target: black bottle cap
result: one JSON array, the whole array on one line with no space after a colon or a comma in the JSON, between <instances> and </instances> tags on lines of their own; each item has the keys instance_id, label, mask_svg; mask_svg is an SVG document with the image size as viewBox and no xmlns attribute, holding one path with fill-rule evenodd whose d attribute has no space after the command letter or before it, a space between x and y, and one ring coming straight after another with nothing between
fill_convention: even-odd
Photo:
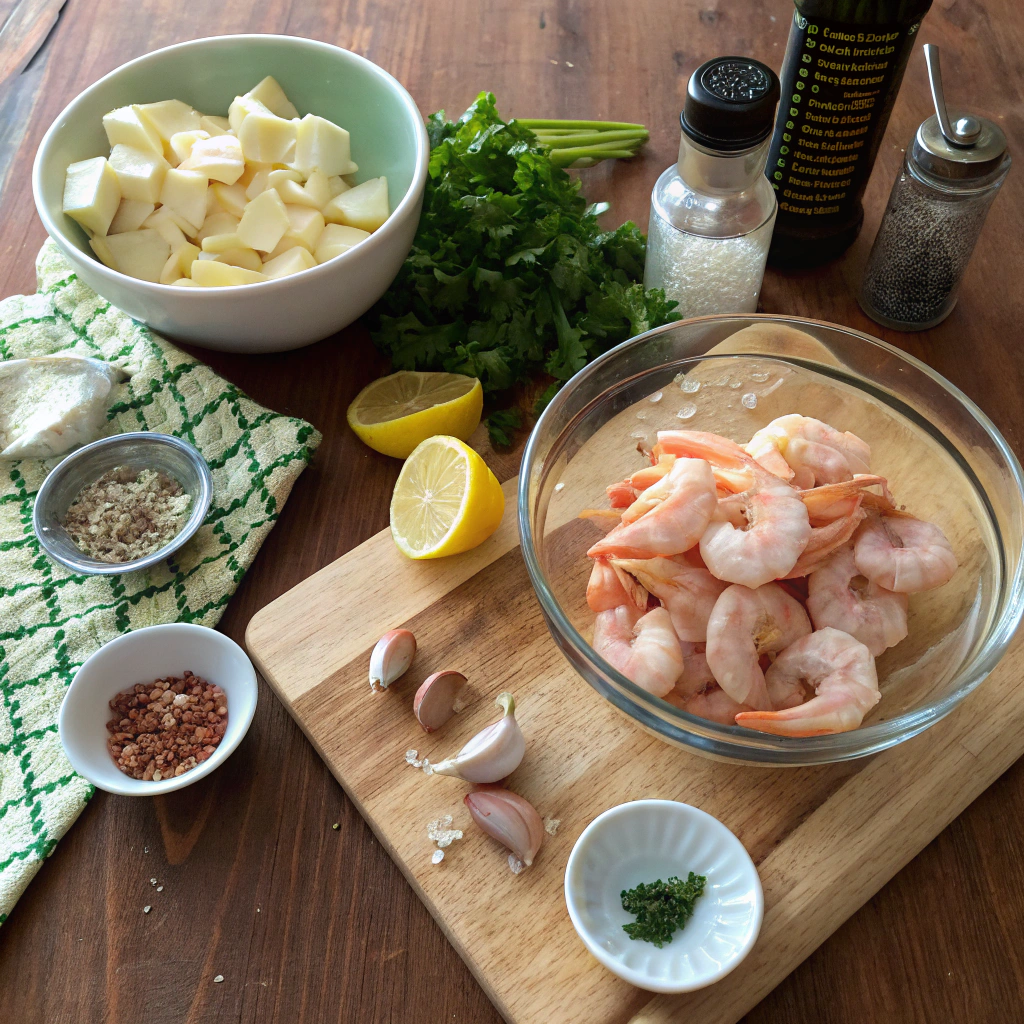
<instances>
[{"instance_id":1,"label":"black bottle cap","mask_svg":"<svg viewBox=\"0 0 1024 1024\"><path fill-rule=\"evenodd\" d=\"M697 143L708 148L723 151L739 151L756 145L771 134L780 93L779 80L775 73L763 63L747 57L724 56L709 60L696 69L689 81L684 109L680 117L682 130Z\"/></svg>"}]
</instances>

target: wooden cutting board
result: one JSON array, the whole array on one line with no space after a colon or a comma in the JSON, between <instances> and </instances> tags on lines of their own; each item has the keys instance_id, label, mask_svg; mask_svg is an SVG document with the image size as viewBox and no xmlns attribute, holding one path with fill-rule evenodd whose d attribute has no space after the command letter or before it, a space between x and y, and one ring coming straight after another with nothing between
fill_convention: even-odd
<instances>
[{"instance_id":1,"label":"wooden cutting board","mask_svg":"<svg viewBox=\"0 0 1024 1024\"><path fill-rule=\"evenodd\" d=\"M643 731L601 698L573 672L546 630L519 551L514 512L516 482L505 483L507 511L499 531L476 551L437 562L414 563L399 555L385 530L265 607L252 619L245 638L252 657L505 1018L516 1024L642 1024L686 1020L692 1024L732 1024L758 1002L1024 752L1024 697L1019 684L1024 655L1019 636L996 671L955 713L912 741L868 760L803 769L766 769L715 762L668 746ZM713 813L738 835L759 868L767 905L757 945L744 963L718 985L686 996L652 996L620 981L589 957L571 926L562 895L564 867L575 840L596 814L623 801L645 797L683 800ZM458 779L426 776L404 761L409 748L434 761L458 750L469 737L499 716L492 699L506 688L513 691L529 747L511 785L561 825L531 868L513 876L504 850L472 825ZM440 732L426 736L411 715L412 694L425 675L442 668L458 668L468 676L468 706ZM383 694L373 694L367 683L368 654L383 631L401 625L414 631L420 650L408 676ZM466 834L435 867L426 824L447 813Z\"/></svg>"}]
</instances>

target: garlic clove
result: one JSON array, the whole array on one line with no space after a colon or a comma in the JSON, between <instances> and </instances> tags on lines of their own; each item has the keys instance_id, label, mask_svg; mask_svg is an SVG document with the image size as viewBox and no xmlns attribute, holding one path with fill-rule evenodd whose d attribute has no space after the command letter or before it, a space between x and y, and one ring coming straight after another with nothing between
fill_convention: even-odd
<instances>
[{"instance_id":1,"label":"garlic clove","mask_svg":"<svg viewBox=\"0 0 1024 1024\"><path fill-rule=\"evenodd\" d=\"M529 801L515 793L502 789L482 789L467 793L463 800L474 820L487 834L507 847L527 866L531 865L543 842L544 828L541 817Z\"/></svg>"},{"instance_id":2,"label":"garlic clove","mask_svg":"<svg viewBox=\"0 0 1024 1024\"><path fill-rule=\"evenodd\" d=\"M515 702L511 693L501 693L495 703L506 712L501 720L478 733L467 743L457 755L432 766L434 774L451 775L473 783L492 783L500 781L513 772L520 764L525 753L525 738L515 717Z\"/></svg>"},{"instance_id":3,"label":"garlic clove","mask_svg":"<svg viewBox=\"0 0 1024 1024\"><path fill-rule=\"evenodd\" d=\"M434 673L423 682L415 695L413 709L418 721L426 732L431 732L445 724L454 715L454 705L456 697L467 681L465 676L456 671L448 670Z\"/></svg>"},{"instance_id":4,"label":"garlic clove","mask_svg":"<svg viewBox=\"0 0 1024 1024\"><path fill-rule=\"evenodd\" d=\"M413 633L405 629L396 629L390 631L380 638L371 653L369 671L369 680L371 689L378 692L385 689L404 674L410 666L416 651L416 641Z\"/></svg>"}]
</instances>

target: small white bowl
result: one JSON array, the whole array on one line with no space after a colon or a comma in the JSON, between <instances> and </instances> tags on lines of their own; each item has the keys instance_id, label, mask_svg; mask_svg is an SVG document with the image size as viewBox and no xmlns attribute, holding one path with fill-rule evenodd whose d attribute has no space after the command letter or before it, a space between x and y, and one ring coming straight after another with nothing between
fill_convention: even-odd
<instances>
[{"instance_id":1,"label":"small white bowl","mask_svg":"<svg viewBox=\"0 0 1024 1024\"><path fill-rule=\"evenodd\" d=\"M235 750L249 729L257 704L257 682L255 670L242 648L225 635L207 627L182 622L144 627L113 639L89 657L77 672L62 703L58 724L60 740L74 769L101 790L128 796L154 796L181 789L210 774ZM119 770L107 748L108 732L105 725L112 717L109 700L132 685L180 675L187 670L220 687L227 697L228 725L219 745L206 761L182 775L155 782L134 779Z\"/></svg>"},{"instance_id":2,"label":"small white bowl","mask_svg":"<svg viewBox=\"0 0 1024 1024\"><path fill-rule=\"evenodd\" d=\"M619 805L599 815L583 832L572 850L565 873L565 898L573 926L593 956L616 975L639 988L661 993L682 993L708 986L730 973L747 955L759 934L764 910L763 894L755 865L736 836L714 817L688 804L667 800L642 800ZM621 891L674 875L685 879L690 871L707 878L703 893L696 901L693 916L661 949L649 942L631 939L622 928L636 918L622 909Z\"/></svg>"}]
</instances>

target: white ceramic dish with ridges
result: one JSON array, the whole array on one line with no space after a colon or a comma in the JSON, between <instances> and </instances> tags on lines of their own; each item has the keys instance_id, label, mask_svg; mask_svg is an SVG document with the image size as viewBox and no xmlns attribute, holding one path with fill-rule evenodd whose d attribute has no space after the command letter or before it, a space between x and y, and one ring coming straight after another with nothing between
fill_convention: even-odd
<instances>
[{"instance_id":1,"label":"white ceramic dish with ridges","mask_svg":"<svg viewBox=\"0 0 1024 1024\"><path fill-rule=\"evenodd\" d=\"M613 973L637 987L660 993L681 993L705 987L730 973L752 949L762 923L764 900L756 868L739 839L715 817L687 804L669 800L643 800L621 804L601 814L586 828L573 848L565 872L565 898L573 925L591 954ZM689 871L706 876L706 886L687 925L660 949L648 942L631 939L622 928L636 919L621 908L621 891L674 874L684 879Z\"/></svg>"}]
</instances>

